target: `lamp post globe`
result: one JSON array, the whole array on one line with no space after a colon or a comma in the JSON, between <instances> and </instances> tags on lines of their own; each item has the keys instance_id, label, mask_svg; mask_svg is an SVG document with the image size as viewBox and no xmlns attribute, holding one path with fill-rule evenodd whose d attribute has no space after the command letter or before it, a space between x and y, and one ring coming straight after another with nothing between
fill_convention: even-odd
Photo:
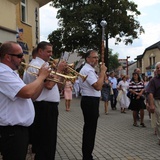
<instances>
[{"instance_id":1,"label":"lamp post globe","mask_svg":"<svg viewBox=\"0 0 160 160\"><path fill-rule=\"evenodd\" d=\"M105 20L102 20L100 23L100 24L102 27L106 27L107 23Z\"/></svg>"}]
</instances>

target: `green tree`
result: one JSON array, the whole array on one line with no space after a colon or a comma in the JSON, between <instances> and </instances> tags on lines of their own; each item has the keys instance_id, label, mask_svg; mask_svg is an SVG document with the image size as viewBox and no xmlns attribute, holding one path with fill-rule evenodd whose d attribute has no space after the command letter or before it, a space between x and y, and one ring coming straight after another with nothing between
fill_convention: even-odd
<instances>
[{"instance_id":1,"label":"green tree","mask_svg":"<svg viewBox=\"0 0 160 160\"><path fill-rule=\"evenodd\" d=\"M113 53L113 50L111 49L109 49L109 55L108 53L109 57L108 57L110 61L109 66L110 71L114 71L121 65L118 60L118 55L119 57L118 53Z\"/></svg>"},{"instance_id":2,"label":"green tree","mask_svg":"<svg viewBox=\"0 0 160 160\"><path fill-rule=\"evenodd\" d=\"M137 5L133 1L125 0L52 0L52 6L58 9L57 16L59 20L59 27L58 32L54 31L48 36L49 41L55 44L58 43L60 48L55 49L57 55L64 50L68 51L72 51L74 48L78 51L85 51L89 49L98 49L101 53L101 45L102 29L100 25L101 20L103 19L107 21L107 27L105 28L106 38L106 44L105 63L108 63L108 58L109 54L108 49L108 38L115 38L115 45L122 41L127 45L132 44L134 39L138 38L139 35L145 31L140 24L136 19L140 13L137 9Z\"/></svg>"}]
</instances>

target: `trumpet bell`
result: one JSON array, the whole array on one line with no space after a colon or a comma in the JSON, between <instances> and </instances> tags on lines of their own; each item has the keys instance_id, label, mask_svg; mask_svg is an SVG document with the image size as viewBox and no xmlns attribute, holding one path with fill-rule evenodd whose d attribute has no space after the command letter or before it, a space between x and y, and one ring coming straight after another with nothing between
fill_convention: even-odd
<instances>
[{"instance_id":1,"label":"trumpet bell","mask_svg":"<svg viewBox=\"0 0 160 160\"><path fill-rule=\"evenodd\" d=\"M67 65L68 70L74 74L78 77L78 76L82 78L83 82L87 79L88 75L83 75L78 72L72 68L68 66Z\"/></svg>"}]
</instances>

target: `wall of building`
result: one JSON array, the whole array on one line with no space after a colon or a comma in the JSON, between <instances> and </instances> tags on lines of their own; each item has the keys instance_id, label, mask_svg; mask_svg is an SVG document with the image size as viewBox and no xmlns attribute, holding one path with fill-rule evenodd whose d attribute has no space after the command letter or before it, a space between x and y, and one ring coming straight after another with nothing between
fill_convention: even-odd
<instances>
[{"instance_id":1,"label":"wall of building","mask_svg":"<svg viewBox=\"0 0 160 160\"><path fill-rule=\"evenodd\" d=\"M145 75L153 75L154 69L153 68L149 69L146 69L146 67L150 66L150 62L149 58L155 56L155 63L159 61L160 61L160 50L158 48L154 48L156 49L148 50L146 51L143 57L142 62L143 60L142 73L145 73Z\"/></svg>"},{"instance_id":2,"label":"wall of building","mask_svg":"<svg viewBox=\"0 0 160 160\"><path fill-rule=\"evenodd\" d=\"M32 34L33 32L32 37L32 47L35 47L40 40L40 28L39 23L40 25L39 20L39 5L36 1L30 0L30 3L28 3L29 10L28 15L28 23L31 24L32 24ZM37 40L38 37L38 42Z\"/></svg>"},{"instance_id":3,"label":"wall of building","mask_svg":"<svg viewBox=\"0 0 160 160\"><path fill-rule=\"evenodd\" d=\"M15 41L16 39L16 20L15 22L16 16L16 8L15 4L7 0L0 0L0 42L2 43L6 41L11 40Z\"/></svg>"},{"instance_id":4,"label":"wall of building","mask_svg":"<svg viewBox=\"0 0 160 160\"><path fill-rule=\"evenodd\" d=\"M21 6L19 2L16 7L17 17L16 22L17 20L17 27L19 30L23 30L23 32L20 39L18 37L17 40L22 42L26 44L28 47L28 54L25 55L25 58L26 62L29 62L31 55L31 53L33 49L36 45L36 41L38 43L39 41L39 35L37 35L38 39L36 40L36 30L37 28L39 32L39 5L36 1L30 0L28 0L27 3L27 8L26 6L27 14L27 18L26 22L21 21ZM38 14L38 16L35 12L36 9ZM36 14L37 16L37 22L36 19Z\"/></svg>"},{"instance_id":5,"label":"wall of building","mask_svg":"<svg viewBox=\"0 0 160 160\"><path fill-rule=\"evenodd\" d=\"M0 43L2 43L9 40L16 41L20 43L25 54L24 57L27 63L28 61L29 63L30 56L33 48L39 43L40 38L40 29L39 24L40 26L39 19L39 9L40 5L41 7L49 2L49 0L26 0L27 12L26 11L27 18L26 22L22 22L21 19L21 0L0 0ZM25 47L25 52L24 50Z\"/></svg>"},{"instance_id":6,"label":"wall of building","mask_svg":"<svg viewBox=\"0 0 160 160\"><path fill-rule=\"evenodd\" d=\"M132 74L137 67L137 66L136 62L133 63L128 66L128 74L130 77L131 78L132 78Z\"/></svg>"}]
</instances>

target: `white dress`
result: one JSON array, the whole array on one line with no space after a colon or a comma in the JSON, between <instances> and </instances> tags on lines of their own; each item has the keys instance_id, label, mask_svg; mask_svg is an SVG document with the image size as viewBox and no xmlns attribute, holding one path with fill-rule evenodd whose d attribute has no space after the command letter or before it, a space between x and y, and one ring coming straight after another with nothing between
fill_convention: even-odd
<instances>
[{"instance_id":1,"label":"white dress","mask_svg":"<svg viewBox=\"0 0 160 160\"><path fill-rule=\"evenodd\" d=\"M76 98L77 96L78 98L80 90L79 87L79 80L77 78L74 84L74 89Z\"/></svg>"},{"instance_id":2,"label":"white dress","mask_svg":"<svg viewBox=\"0 0 160 160\"><path fill-rule=\"evenodd\" d=\"M118 84L118 88L119 87L121 86L122 90L119 90L119 95L118 93L117 101L119 102L120 106L120 107L124 108L128 108L129 104L130 104L130 100L127 96L128 88L129 88L129 84L126 80L125 83L122 79Z\"/></svg>"}]
</instances>

